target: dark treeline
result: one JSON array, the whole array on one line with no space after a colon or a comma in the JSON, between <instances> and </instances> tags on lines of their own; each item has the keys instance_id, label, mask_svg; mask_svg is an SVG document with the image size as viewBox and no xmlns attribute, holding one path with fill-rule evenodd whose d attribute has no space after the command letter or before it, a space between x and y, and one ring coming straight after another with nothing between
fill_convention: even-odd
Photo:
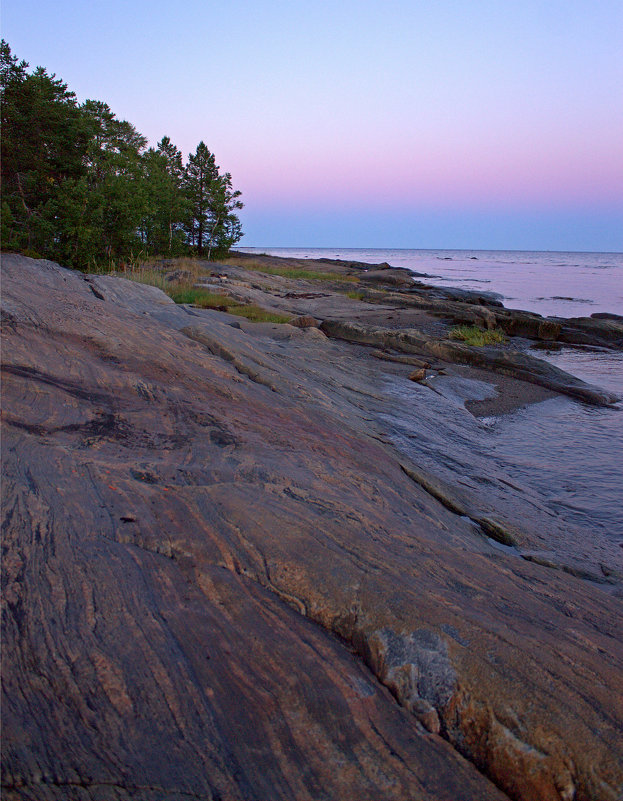
<instances>
[{"instance_id":1,"label":"dark treeline","mask_svg":"<svg viewBox=\"0 0 623 801\"><path fill-rule=\"evenodd\" d=\"M2 125L2 247L54 259L64 264L84 268L88 265L123 261L138 257L196 254L213 258L223 254L243 236L236 211L242 208L239 191L233 190L230 173L221 174L213 155L202 141L184 164L180 150L165 136L156 147L147 148L147 140L129 122L118 119L105 102L89 100L80 105L65 83L41 67L29 72L28 64L12 55L9 45L3 39L0 46Z\"/></svg>"}]
</instances>

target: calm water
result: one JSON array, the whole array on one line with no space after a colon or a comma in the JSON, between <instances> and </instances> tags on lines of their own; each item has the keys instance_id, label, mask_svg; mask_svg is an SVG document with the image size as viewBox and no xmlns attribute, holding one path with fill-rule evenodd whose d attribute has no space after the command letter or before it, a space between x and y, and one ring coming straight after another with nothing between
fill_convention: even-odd
<instances>
[{"instance_id":1,"label":"calm water","mask_svg":"<svg viewBox=\"0 0 623 801\"><path fill-rule=\"evenodd\" d=\"M552 513L585 531L588 536L623 542L623 485L620 465L623 452L623 403L607 409L598 408L560 397L500 417L483 420L474 448L490 456L492 462L529 495L537 495ZM623 315L623 254L545 252L345 249L243 248L248 251L301 258L340 258L371 263L387 262L393 266L404 267L431 276L423 280L433 285L484 290L497 293L507 307L526 309L547 316L588 316L596 312L609 312ZM623 353L566 349L551 353L539 351L537 355L588 382L623 394ZM427 452L423 439L405 437L403 441L423 463L440 458Z\"/></svg>"},{"instance_id":2,"label":"calm water","mask_svg":"<svg viewBox=\"0 0 623 801\"><path fill-rule=\"evenodd\" d=\"M623 450L623 403L609 408L599 408L560 397L520 410L508 416L492 419L489 433L485 435L492 452L506 463L509 475L545 495L549 507L565 519L585 529L590 535L623 541L623 485L621 466ZM607 388L623 396L623 353L604 353L564 350L540 355L548 361L588 382Z\"/></svg>"}]
</instances>

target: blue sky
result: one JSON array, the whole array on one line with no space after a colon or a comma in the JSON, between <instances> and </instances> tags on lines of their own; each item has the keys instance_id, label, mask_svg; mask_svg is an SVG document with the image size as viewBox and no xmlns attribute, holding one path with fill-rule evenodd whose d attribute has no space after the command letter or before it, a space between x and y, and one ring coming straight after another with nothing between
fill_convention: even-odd
<instances>
[{"instance_id":1,"label":"blue sky","mask_svg":"<svg viewBox=\"0 0 623 801\"><path fill-rule=\"evenodd\" d=\"M277 246L472 248L623 250L623 1L525 0L520 4L495 0L416 2L239 0L235 3L96 0L89 3L61 0L51 5L27 0L3 0L2 32L16 55L63 78L81 99L106 100L117 115L130 121L155 144L165 133L187 154L203 138L243 194L244 245Z\"/></svg>"}]
</instances>

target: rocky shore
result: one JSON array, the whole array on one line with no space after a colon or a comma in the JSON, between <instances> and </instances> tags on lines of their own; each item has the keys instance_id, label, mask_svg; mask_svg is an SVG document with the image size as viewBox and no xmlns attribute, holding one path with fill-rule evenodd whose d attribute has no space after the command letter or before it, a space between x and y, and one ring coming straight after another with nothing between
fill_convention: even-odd
<instances>
[{"instance_id":1,"label":"rocky shore","mask_svg":"<svg viewBox=\"0 0 623 801\"><path fill-rule=\"evenodd\" d=\"M290 324L253 323L225 312L174 304L161 290L117 276L82 275L46 261L5 254L2 259L2 451L3 799L276 801L427 800L618 801L623 791L623 578L618 550L559 519L534 496L466 454L477 434L478 414L503 413L560 393L589 404L610 405L618 399L537 359L533 345L560 343L609 349L623 347L623 321L613 317L553 319L508 310L487 294L440 290L386 265L288 260L287 268L326 272L326 279L284 276L284 260L236 254L219 266L207 264L199 282L228 297L288 315ZM417 463L403 446L396 420L436 442L439 463ZM506 333L505 343L476 348L449 339L450 330L461 323ZM178 266L159 265L173 281Z\"/></svg>"}]
</instances>

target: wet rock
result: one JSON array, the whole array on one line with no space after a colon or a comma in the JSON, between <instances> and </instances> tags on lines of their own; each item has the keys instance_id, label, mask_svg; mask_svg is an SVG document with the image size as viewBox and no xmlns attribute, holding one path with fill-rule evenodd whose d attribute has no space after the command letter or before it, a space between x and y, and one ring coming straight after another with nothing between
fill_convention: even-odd
<instances>
[{"instance_id":1,"label":"wet rock","mask_svg":"<svg viewBox=\"0 0 623 801\"><path fill-rule=\"evenodd\" d=\"M399 330L366 326L358 323L324 320L320 327L327 335L355 342L389 348L409 353L427 354L446 361L471 365L491 370L571 396L596 405L610 405L620 400L616 394L588 384L550 364L528 354L494 347L474 348L447 340L431 340L413 330Z\"/></svg>"}]
</instances>

